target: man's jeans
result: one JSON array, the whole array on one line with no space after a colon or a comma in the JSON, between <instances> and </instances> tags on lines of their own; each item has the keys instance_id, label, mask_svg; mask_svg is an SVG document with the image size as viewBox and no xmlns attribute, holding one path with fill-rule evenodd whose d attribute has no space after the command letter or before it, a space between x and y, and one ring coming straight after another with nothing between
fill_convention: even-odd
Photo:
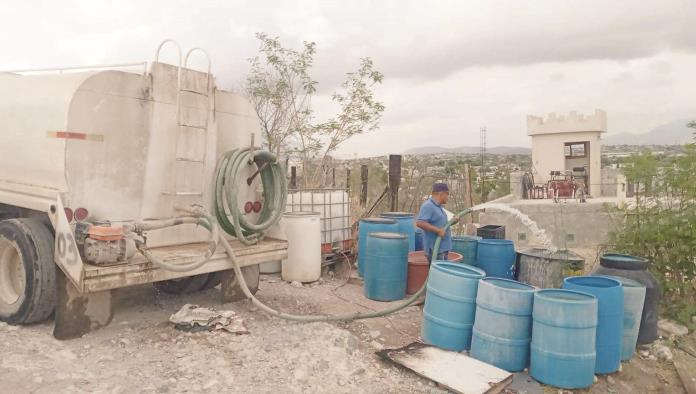
<instances>
[{"instance_id":1,"label":"man's jeans","mask_svg":"<svg viewBox=\"0 0 696 394\"><path fill-rule=\"evenodd\" d=\"M444 261L448 260L448 255L449 251L444 251L438 253L436 260L444 260ZM427 254L429 260L429 264L431 260L432 262L432 250L430 250Z\"/></svg>"}]
</instances>

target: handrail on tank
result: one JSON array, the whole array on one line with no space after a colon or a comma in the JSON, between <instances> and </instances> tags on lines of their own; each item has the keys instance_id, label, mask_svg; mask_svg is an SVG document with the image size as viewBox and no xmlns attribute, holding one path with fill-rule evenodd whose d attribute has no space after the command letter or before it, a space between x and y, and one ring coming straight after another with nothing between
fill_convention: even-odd
<instances>
[{"instance_id":1,"label":"handrail on tank","mask_svg":"<svg viewBox=\"0 0 696 394\"><path fill-rule=\"evenodd\" d=\"M202 52L205 56L208 65L207 69L206 92L206 94L209 94L208 91L210 88L211 63L210 55L203 49L199 47L192 47L186 54L184 58L184 62L183 64L184 68L188 68L188 61L189 57L193 52L198 51Z\"/></svg>"},{"instance_id":2,"label":"handrail on tank","mask_svg":"<svg viewBox=\"0 0 696 394\"><path fill-rule=\"evenodd\" d=\"M159 55L161 50L164 45L168 43L172 43L176 47L178 55L179 62L178 63L177 88L180 89L181 83L181 78L182 56L182 51L180 46L175 40L171 39L164 39L159 45L156 50L155 57L155 62L159 62Z\"/></svg>"},{"instance_id":3,"label":"handrail on tank","mask_svg":"<svg viewBox=\"0 0 696 394\"><path fill-rule=\"evenodd\" d=\"M181 88L182 62L182 52L181 47L175 40L171 39L164 39L159 45L156 50L154 62L156 63L159 62L159 55L161 50L164 45L168 43L172 43L176 47L178 55L177 76L177 92L180 92ZM180 118L181 105L180 98L180 94L177 94L177 123Z\"/></svg>"},{"instance_id":4,"label":"handrail on tank","mask_svg":"<svg viewBox=\"0 0 696 394\"><path fill-rule=\"evenodd\" d=\"M63 71L86 70L96 69L115 68L121 68L139 66L143 66L145 72L146 70L147 62L138 62L136 63L106 64L104 65L77 66L59 67L38 68L26 69L8 70L4 70L0 71L0 73L22 73L45 72L57 72L62 73Z\"/></svg>"}]
</instances>

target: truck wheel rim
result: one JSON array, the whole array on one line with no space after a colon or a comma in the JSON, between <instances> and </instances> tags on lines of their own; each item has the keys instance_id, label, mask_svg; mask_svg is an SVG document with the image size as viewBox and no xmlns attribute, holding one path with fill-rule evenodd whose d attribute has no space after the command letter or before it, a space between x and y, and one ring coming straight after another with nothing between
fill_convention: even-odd
<instances>
[{"instance_id":1,"label":"truck wheel rim","mask_svg":"<svg viewBox=\"0 0 696 394\"><path fill-rule=\"evenodd\" d=\"M0 302L9 305L14 304L24 292L25 288L26 276L20 253L15 244L4 238L0 238Z\"/></svg>"}]
</instances>

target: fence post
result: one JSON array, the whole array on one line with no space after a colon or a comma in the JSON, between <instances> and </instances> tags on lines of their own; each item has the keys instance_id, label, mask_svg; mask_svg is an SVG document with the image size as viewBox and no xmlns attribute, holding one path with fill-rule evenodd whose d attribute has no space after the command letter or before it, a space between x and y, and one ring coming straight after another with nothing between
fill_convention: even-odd
<instances>
[{"instance_id":1,"label":"fence post","mask_svg":"<svg viewBox=\"0 0 696 394\"><path fill-rule=\"evenodd\" d=\"M351 174L351 170L349 169L350 168L346 169L346 180L345 189L349 192L350 192L351 186L350 178Z\"/></svg>"},{"instance_id":2,"label":"fence post","mask_svg":"<svg viewBox=\"0 0 696 394\"><path fill-rule=\"evenodd\" d=\"M332 181L331 185L333 189L334 188L336 187L336 169L334 166L332 169Z\"/></svg>"},{"instance_id":3,"label":"fence post","mask_svg":"<svg viewBox=\"0 0 696 394\"><path fill-rule=\"evenodd\" d=\"M291 189L296 189L297 187L296 168L296 166L292 166L291 169L290 188Z\"/></svg>"},{"instance_id":4,"label":"fence post","mask_svg":"<svg viewBox=\"0 0 696 394\"><path fill-rule=\"evenodd\" d=\"M396 211L398 206L398 195L400 183L401 175L401 155L389 155L389 175L388 179L389 183L390 201L390 211Z\"/></svg>"},{"instance_id":5,"label":"fence post","mask_svg":"<svg viewBox=\"0 0 696 394\"><path fill-rule=\"evenodd\" d=\"M360 200L360 206L364 208L367 204L368 184L368 165L361 165L361 177Z\"/></svg>"}]
</instances>

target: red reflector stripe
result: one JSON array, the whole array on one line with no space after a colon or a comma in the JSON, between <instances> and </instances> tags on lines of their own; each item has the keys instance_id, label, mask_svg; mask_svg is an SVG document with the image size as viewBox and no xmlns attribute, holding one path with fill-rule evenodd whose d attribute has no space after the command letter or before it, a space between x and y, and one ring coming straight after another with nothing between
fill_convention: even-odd
<instances>
[{"instance_id":1,"label":"red reflector stripe","mask_svg":"<svg viewBox=\"0 0 696 394\"><path fill-rule=\"evenodd\" d=\"M100 142L104 140L104 136L100 134L91 134L75 132L63 131L47 131L47 137L52 138L72 139L81 140L85 140L96 141Z\"/></svg>"}]
</instances>

